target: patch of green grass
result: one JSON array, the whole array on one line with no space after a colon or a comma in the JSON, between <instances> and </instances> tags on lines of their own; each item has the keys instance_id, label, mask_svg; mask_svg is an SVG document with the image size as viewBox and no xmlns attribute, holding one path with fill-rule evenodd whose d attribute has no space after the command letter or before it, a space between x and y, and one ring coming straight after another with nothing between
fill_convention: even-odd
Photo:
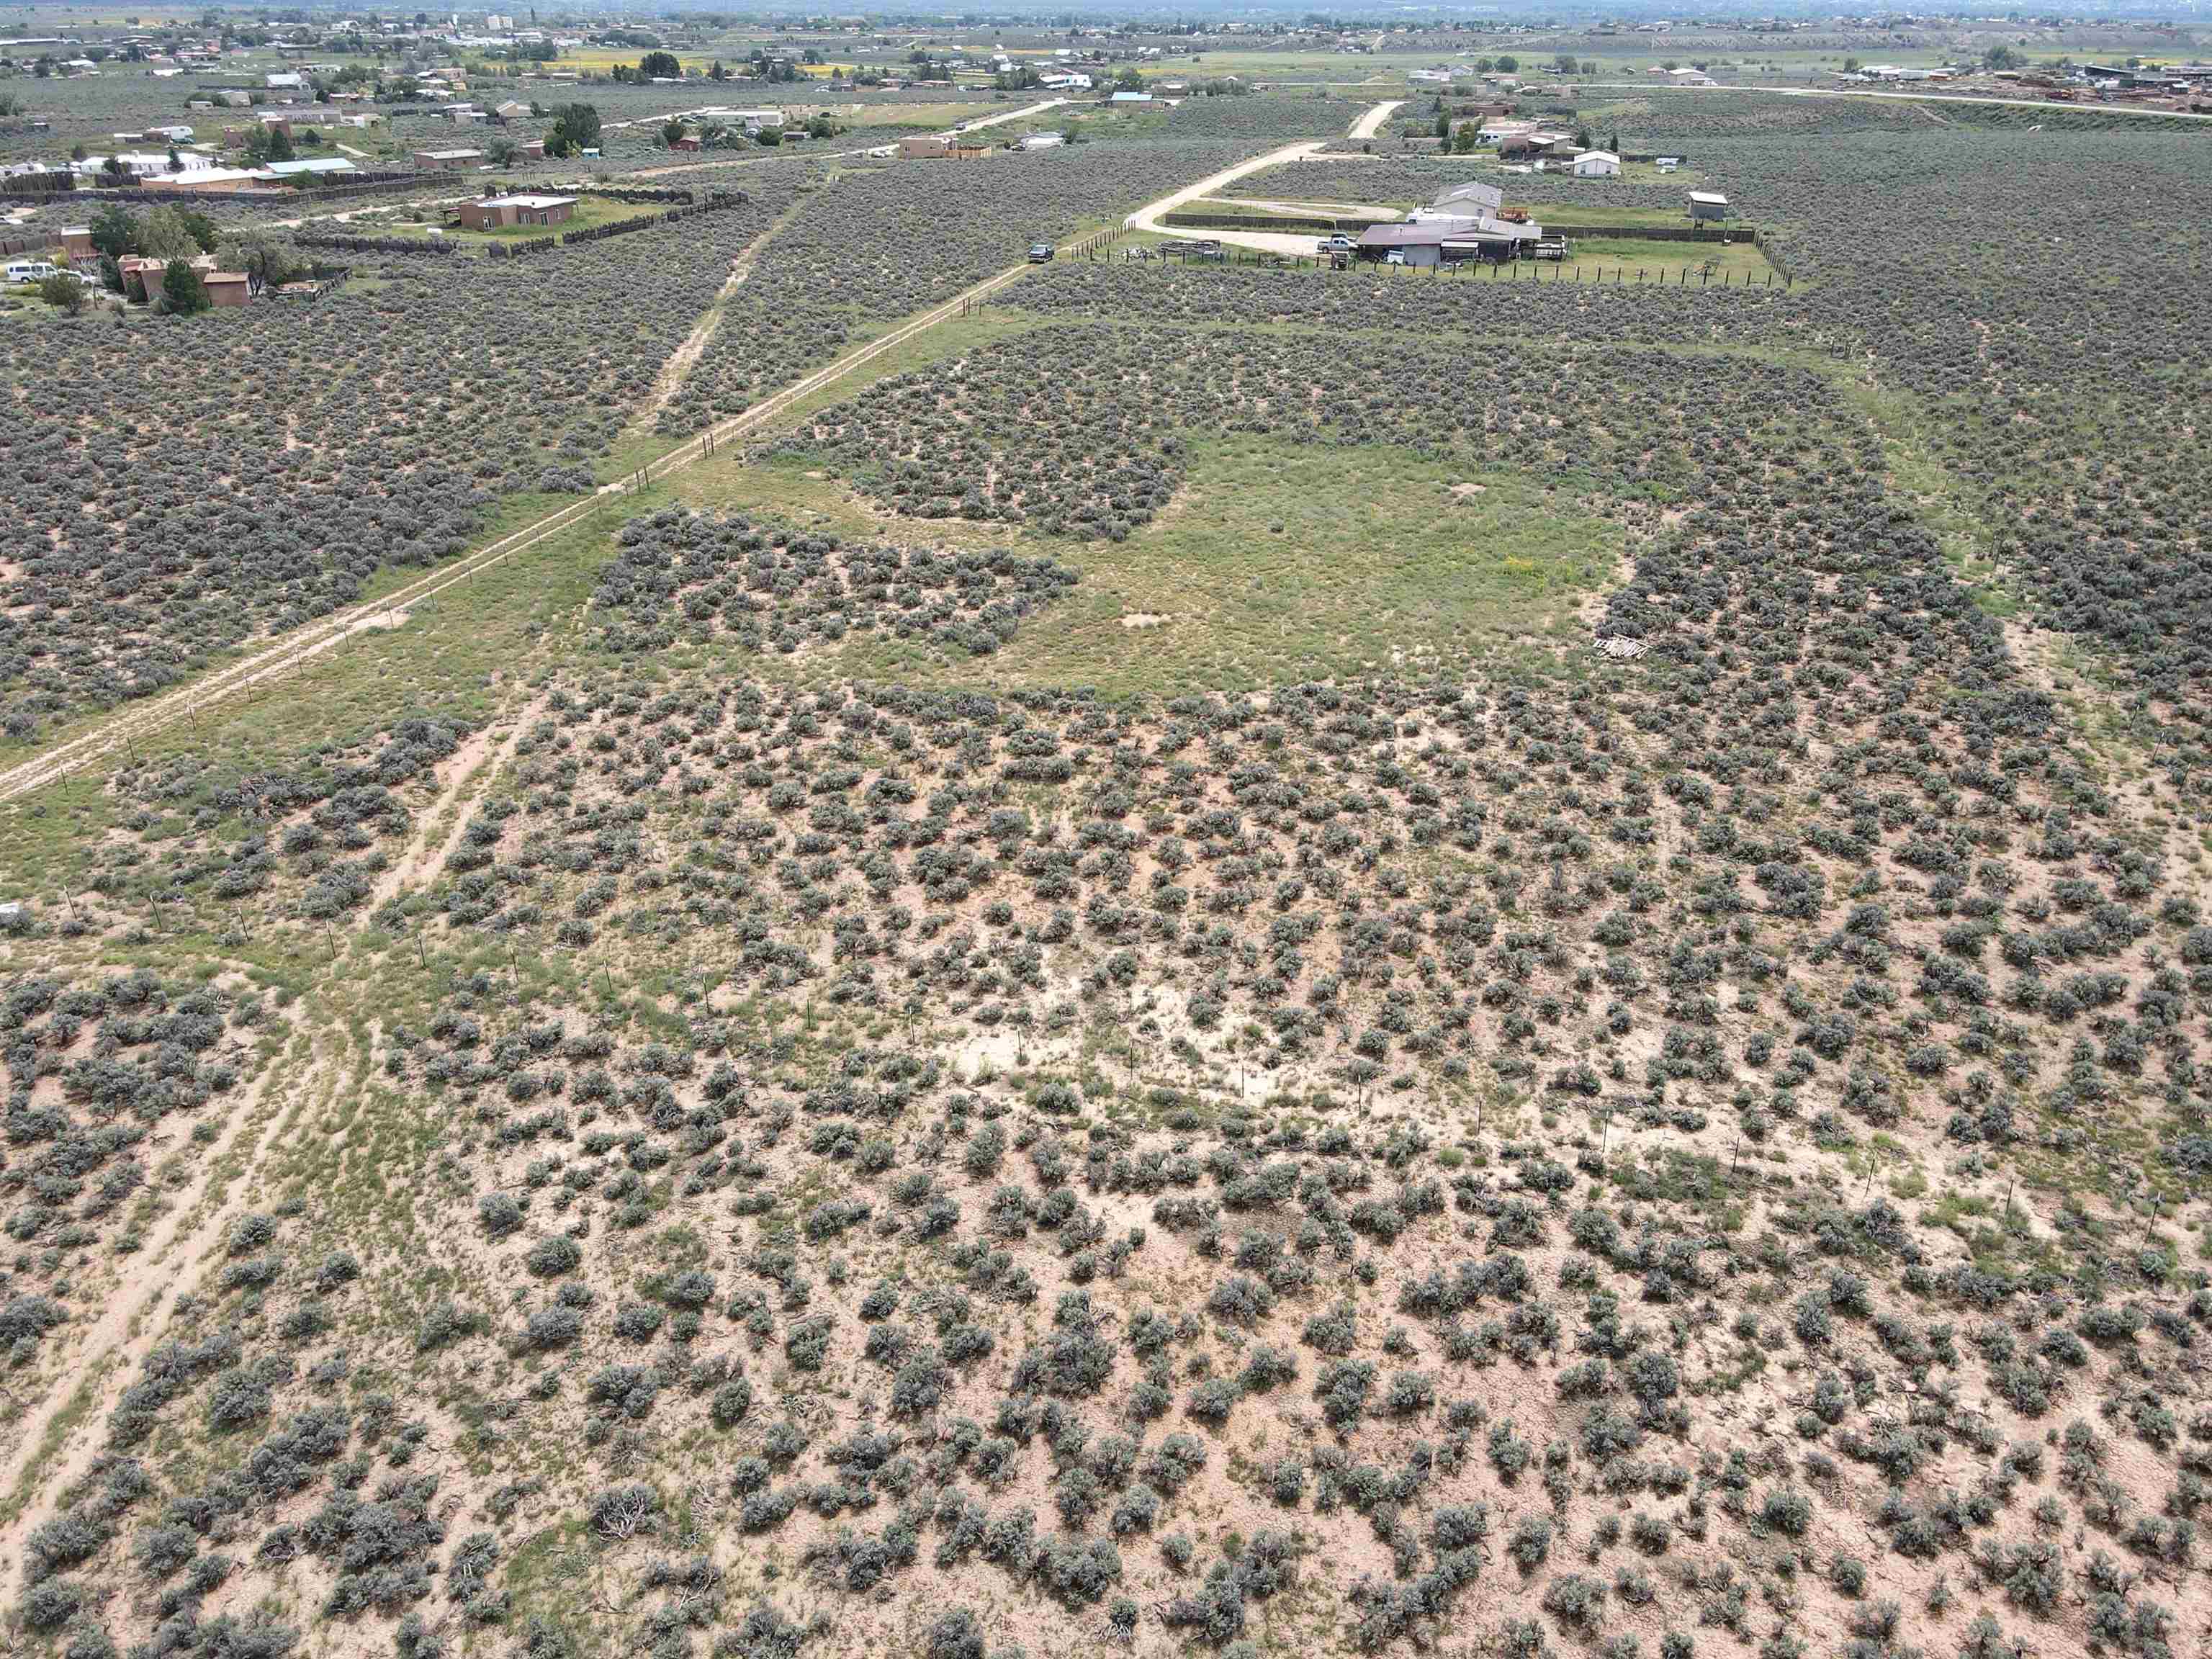
<instances>
[{"instance_id":1,"label":"patch of green grass","mask_svg":"<svg viewBox=\"0 0 2212 1659\"><path fill-rule=\"evenodd\" d=\"M1677 285L1696 288L1743 285L1784 287L1784 280L1756 247L1747 241L1721 244L1626 238L1584 238L1567 229L1573 258L1555 267L1550 280Z\"/></svg>"},{"instance_id":2,"label":"patch of green grass","mask_svg":"<svg viewBox=\"0 0 2212 1659\"><path fill-rule=\"evenodd\" d=\"M1120 695L1210 688L1227 690L1370 671L1457 666L1473 653L1566 632L1575 598L1617 565L1623 532L1528 477L1504 471L1466 477L1451 466L1384 448L1331 448L1239 434L1194 444L1190 479L1159 519L1121 541L1054 547L1084 571L1083 581L980 669L986 678L1032 684L1086 684Z\"/></svg>"}]
</instances>

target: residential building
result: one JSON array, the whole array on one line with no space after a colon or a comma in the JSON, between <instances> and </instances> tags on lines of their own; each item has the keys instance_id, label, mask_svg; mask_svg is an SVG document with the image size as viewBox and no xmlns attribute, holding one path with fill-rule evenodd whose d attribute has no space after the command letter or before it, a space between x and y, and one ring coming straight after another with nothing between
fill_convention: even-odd
<instances>
[{"instance_id":1,"label":"residential building","mask_svg":"<svg viewBox=\"0 0 2212 1659\"><path fill-rule=\"evenodd\" d=\"M552 226L571 219L578 200L573 197L529 193L517 193L488 198L460 204L457 211L463 227L483 231L521 225Z\"/></svg>"},{"instance_id":2,"label":"residential building","mask_svg":"<svg viewBox=\"0 0 2212 1659\"><path fill-rule=\"evenodd\" d=\"M1574 157L1569 166L1573 177L1583 178L1618 177L1621 170L1620 158L1616 153L1602 150L1588 150Z\"/></svg>"},{"instance_id":3,"label":"residential building","mask_svg":"<svg viewBox=\"0 0 2212 1659\"><path fill-rule=\"evenodd\" d=\"M1431 205L1431 210L1439 216L1494 217L1503 204L1502 191L1493 185L1475 180L1448 188L1436 195Z\"/></svg>"},{"instance_id":4,"label":"residential building","mask_svg":"<svg viewBox=\"0 0 2212 1659\"><path fill-rule=\"evenodd\" d=\"M412 158L415 165L422 171L458 171L473 168L483 161L483 151L473 149L451 149L414 152Z\"/></svg>"},{"instance_id":5,"label":"residential building","mask_svg":"<svg viewBox=\"0 0 2212 1659\"><path fill-rule=\"evenodd\" d=\"M1359 258L1385 261L1395 252L1398 263L1416 266L1429 266L1468 259L1505 261L1521 258L1525 249L1541 239L1541 227L1530 223L1513 223L1486 218L1439 218L1422 222L1370 226L1362 233L1356 245Z\"/></svg>"},{"instance_id":6,"label":"residential building","mask_svg":"<svg viewBox=\"0 0 2212 1659\"><path fill-rule=\"evenodd\" d=\"M264 170L280 179L301 177L318 178L349 173L357 171L355 161L346 157L317 157L267 163Z\"/></svg>"}]
</instances>

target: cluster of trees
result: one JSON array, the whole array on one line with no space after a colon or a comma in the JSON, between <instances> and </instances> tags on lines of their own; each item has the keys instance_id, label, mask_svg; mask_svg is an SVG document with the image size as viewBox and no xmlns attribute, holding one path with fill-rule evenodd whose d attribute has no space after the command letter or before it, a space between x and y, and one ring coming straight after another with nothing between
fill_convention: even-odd
<instances>
[{"instance_id":1,"label":"cluster of trees","mask_svg":"<svg viewBox=\"0 0 2212 1659\"><path fill-rule=\"evenodd\" d=\"M598 109L590 104L574 102L556 106L553 112L554 121L544 137L545 155L551 159L568 159L586 149L599 147L603 124Z\"/></svg>"}]
</instances>

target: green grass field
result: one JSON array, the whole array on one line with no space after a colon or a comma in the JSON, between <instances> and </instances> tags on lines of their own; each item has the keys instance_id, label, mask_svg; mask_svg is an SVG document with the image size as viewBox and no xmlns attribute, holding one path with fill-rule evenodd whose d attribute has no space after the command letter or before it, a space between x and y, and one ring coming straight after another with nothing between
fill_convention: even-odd
<instances>
[{"instance_id":1,"label":"green grass field","mask_svg":"<svg viewBox=\"0 0 2212 1659\"><path fill-rule=\"evenodd\" d=\"M1123 541L1067 542L1003 526L902 523L872 511L823 471L787 458L684 491L700 506L775 514L825 532L961 545L1010 544L1026 554L1049 553L1084 572L1081 584L987 660L946 658L927 648L860 641L809 670L994 686L1085 684L1116 697L1162 696L1207 687L1227 690L1380 670L1439 668L1567 629L1576 596L1616 567L1624 532L1564 495L1514 472L1463 478L1443 465L1382 448L1339 449L1242 434L1194 444L1191 477L1164 513Z\"/></svg>"}]
</instances>

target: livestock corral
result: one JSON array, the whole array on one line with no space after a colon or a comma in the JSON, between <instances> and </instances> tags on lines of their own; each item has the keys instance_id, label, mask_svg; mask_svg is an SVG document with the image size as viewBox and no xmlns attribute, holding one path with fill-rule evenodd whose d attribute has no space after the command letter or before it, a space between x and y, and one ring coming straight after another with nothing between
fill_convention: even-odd
<instances>
[{"instance_id":1,"label":"livestock corral","mask_svg":"<svg viewBox=\"0 0 2212 1659\"><path fill-rule=\"evenodd\" d=\"M1456 42L1439 30L1385 65L1357 44L1009 33L985 67L938 33L888 59L845 37L671 22L662 46L562 46L493 19L500 51L408 30L410 76L341 42L320 92L511 155L352 186L251 181L232 198L110 171L12 198L0 469L0 1026L8 1066L0 1264L0 1618L18 1650L84 1659L305 1659L310 1653L744 1659L1414 1653L1787 1659L2194 1655L2212 1641L2200 1513L2211 1498L2212 695L2202 303L2212 131L2113 112L1611 88L1580 34L1515 49L1592 176L1452 152ZM56 58L1 120L10 159L101 128L155 128L188 89ZM1565 255L1418 270L1349 252L1360 231L1446 218ZM2049 204L2074 199L2129 234L2054 236Z\"/></svg>"}]
</instances>

